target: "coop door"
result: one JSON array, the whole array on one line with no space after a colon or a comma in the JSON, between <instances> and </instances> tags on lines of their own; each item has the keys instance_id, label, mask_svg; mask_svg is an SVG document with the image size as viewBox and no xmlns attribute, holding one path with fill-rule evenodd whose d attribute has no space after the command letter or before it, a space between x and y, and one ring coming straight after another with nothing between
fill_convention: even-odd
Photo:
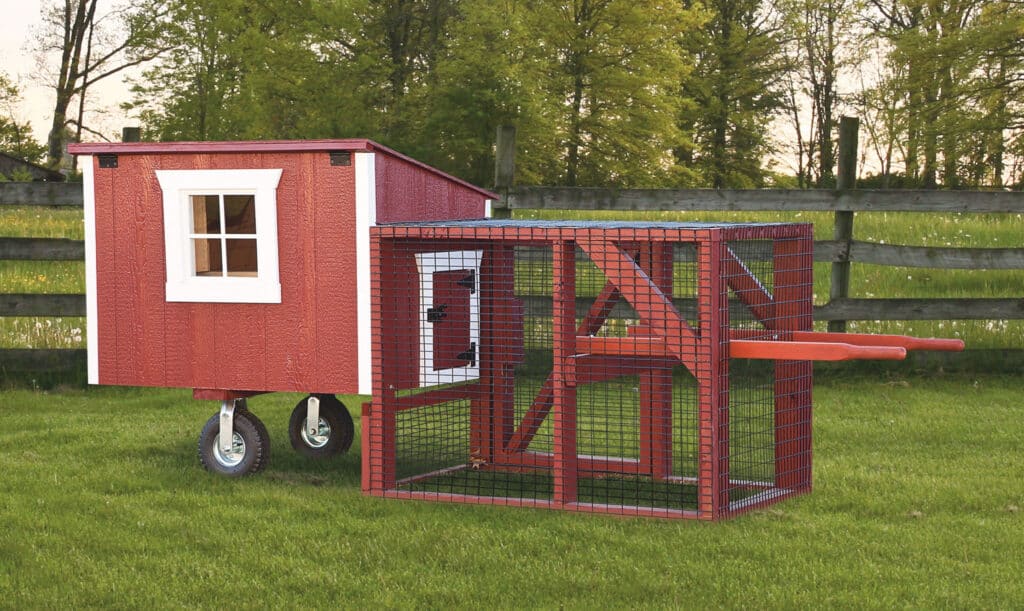
<instances>
[{"instance_id":1,"label":"coop door","mask_svg":"<svg viewBox=\"0 0 1024 611\"><path fill-rule=\"evenodd\" d=\"M450 251L433 253L421 253L416 255L419 274L420 298L420 362L419 385L423 387L471 380L479 377L478 353L480 344L479 270L482 251Z\"/></svg>"}]
</instances>

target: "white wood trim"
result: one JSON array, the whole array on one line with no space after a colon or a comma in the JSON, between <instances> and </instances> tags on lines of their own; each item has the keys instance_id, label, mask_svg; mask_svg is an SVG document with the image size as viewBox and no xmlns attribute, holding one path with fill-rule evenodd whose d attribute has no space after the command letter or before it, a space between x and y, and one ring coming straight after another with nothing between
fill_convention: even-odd
<instances>
[{"instance_id":1,"label":"white wood trim","mask_svg":"<svg viewBox=\"0 0 1024 611\"><path fill-rule=\"evenodd\" d=\"M95 190L93 156L79 157L83 175L84 238L85 246L86 309L87 376L89 384L99 384L98 337L98 300L97 296Z\"/></svg>"},{"instance_id":2,"label":"white wood trim","mask_svg":"<svg viewBox=\"0 0 1024 611\"><path fill-rule=\"evenodd\" d=\"M282 169L233 169L229 170L157 170L156 175L163 191L163 208L166 260L166 301L171 302L271 303L281 303L278 247L276 190L282 174ZM206 194L250 194L254 195L257 236L257 259L258 275L254 277L198 277L194 275L194 251L188 246L191 232L191 209L190 196Z\"/></svg>"},{"instance_id":3,"label":"white wood trim","mask_svg":"<svg viewBox=\"0 0 1024 611\"><path fill-rule=\"evenodd\" d=\"M484 218L492 218L493 210L493 200L489 199L485 199L485 203Z\"/></svg>"},{"instance_id":4,"label":"white wood trim","mask_svg":"<svg viewBox=\"0 0 1024 611\"><path fill-rule=\"evenodd\" d=\"M376 194L375 153L354 153L356 226L355 245L356 243L357 316L358 394L368 395L372 394L372 339L370 227L376 225L377 207Z\"/></svg>"},{"instance_id":5,"label":"white wood trim","mask_svg":"<svg viewBox=\"0 0 1024 611\"><path fill-rule=\"evenodd\" d=\"M480 267L483 250L417 253L415 256L419 273L420 351L419 387L424 387L466 381L479 378L480 325ZM437 272L462 269L473 270L475 285L469 299L469 321L470 341L476 343L477 355L476 364L442 370L433 370L433 325L425 321L426 311L433 303L433 274Z\"/></svg>"}]
</instances>

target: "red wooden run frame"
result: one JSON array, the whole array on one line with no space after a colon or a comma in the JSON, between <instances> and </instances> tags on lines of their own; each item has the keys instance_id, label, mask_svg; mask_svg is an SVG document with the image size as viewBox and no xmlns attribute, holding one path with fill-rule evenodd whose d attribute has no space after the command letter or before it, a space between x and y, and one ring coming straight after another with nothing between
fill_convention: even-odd
<instances>
[{"instance_id":1,"label":"red wooden run frame","mask_svg":"<svg viewBox=\"0 0 1024 611\"><path fill-rule=\"evenodd\" d=\"M908 349L960 349L959 341L812 332L813 256L809 224L575 223L505 220L384 225L372 229L374 398L364 409L364 490L380 496L551 508L614 514L717 519L748 511L811 489L811 361L863 358L902 359ZM421 344L426 315L419 311L419 278L410 262L424 252L453 258L442 269L463 270L458 258L479 252L480 295L478 377L436 385L411 375L424 350L455 358L455 344L465 344L469 333L432 334L433 345ZM734 364L739 359L768 362L758 367ZM452 292L444 300L455 300L458 284L453 274ZM620 323L622 314L635 317L629 325Z\"/></svg>"}]
</instances>

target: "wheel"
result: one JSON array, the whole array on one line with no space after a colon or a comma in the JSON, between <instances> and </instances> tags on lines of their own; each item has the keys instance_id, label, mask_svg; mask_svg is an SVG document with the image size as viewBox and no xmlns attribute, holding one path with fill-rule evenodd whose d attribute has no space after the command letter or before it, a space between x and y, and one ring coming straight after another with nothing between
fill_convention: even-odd
<instances>
[{"instance_id":1,"label":"wheel","mask_svg":"<svg viewBox=\"0 0 1024 611\"><path fill-rule=\"evenodd\" d=\"M256 416L246 410L235 410L233 417L233 439L232 450L225 453L220 447L219 441L220 425L220 412L214 414L205 425L199 437L198 450L199 460L208 471L230 477L239 477L259 472L265 467L269 459L269 437L263 424Z\"/></svg>"},{"instance_id":2,"label":"wheel","mask_svg":"<svg viewBox=\"0 0 1024 611\"><path fill-rule=\"evenodd\" d=\"M307 401L308 397L298 402L290 417L289 434L292 446L299 453L312 459L325 459L344 453L351 447L354 435L354 425L350 414L343 404L333 395L317 395L320 401L319 408L319 425L317 434L311 436L306 429Z\"/></svg>"}]
</instances>

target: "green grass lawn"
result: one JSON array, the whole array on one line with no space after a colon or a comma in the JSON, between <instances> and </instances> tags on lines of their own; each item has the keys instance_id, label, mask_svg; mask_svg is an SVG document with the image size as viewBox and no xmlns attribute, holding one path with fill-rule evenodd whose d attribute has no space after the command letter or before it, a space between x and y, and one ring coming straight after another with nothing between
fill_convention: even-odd
<instances>
[{"instance_id":1,"label":"green grass lawn","mask_svg":"<svg viewBox=\"0 0 1024 611\"><path fill-rule=\"evenodd\" d=\"M295 396L267 395L249 403L270 429L274 454L265 473L245 480L226 480L203 472L195 456L195 437L216 406L192 400L188 391L102 388L45 393L22 390L0 392L0 606L9 608L152 607L561 607L580 608L685 607L925 607L1020 608L1024 603L1024 492L1021 378L967 375L893 378L842 375L834 371L819 377L816 387L814 492L722 524L634 519L539 510L386 500L361 496L358 437L351 453L329 464L309 463L290 450L285 427Z\"/></svg>"}]
</instances>

